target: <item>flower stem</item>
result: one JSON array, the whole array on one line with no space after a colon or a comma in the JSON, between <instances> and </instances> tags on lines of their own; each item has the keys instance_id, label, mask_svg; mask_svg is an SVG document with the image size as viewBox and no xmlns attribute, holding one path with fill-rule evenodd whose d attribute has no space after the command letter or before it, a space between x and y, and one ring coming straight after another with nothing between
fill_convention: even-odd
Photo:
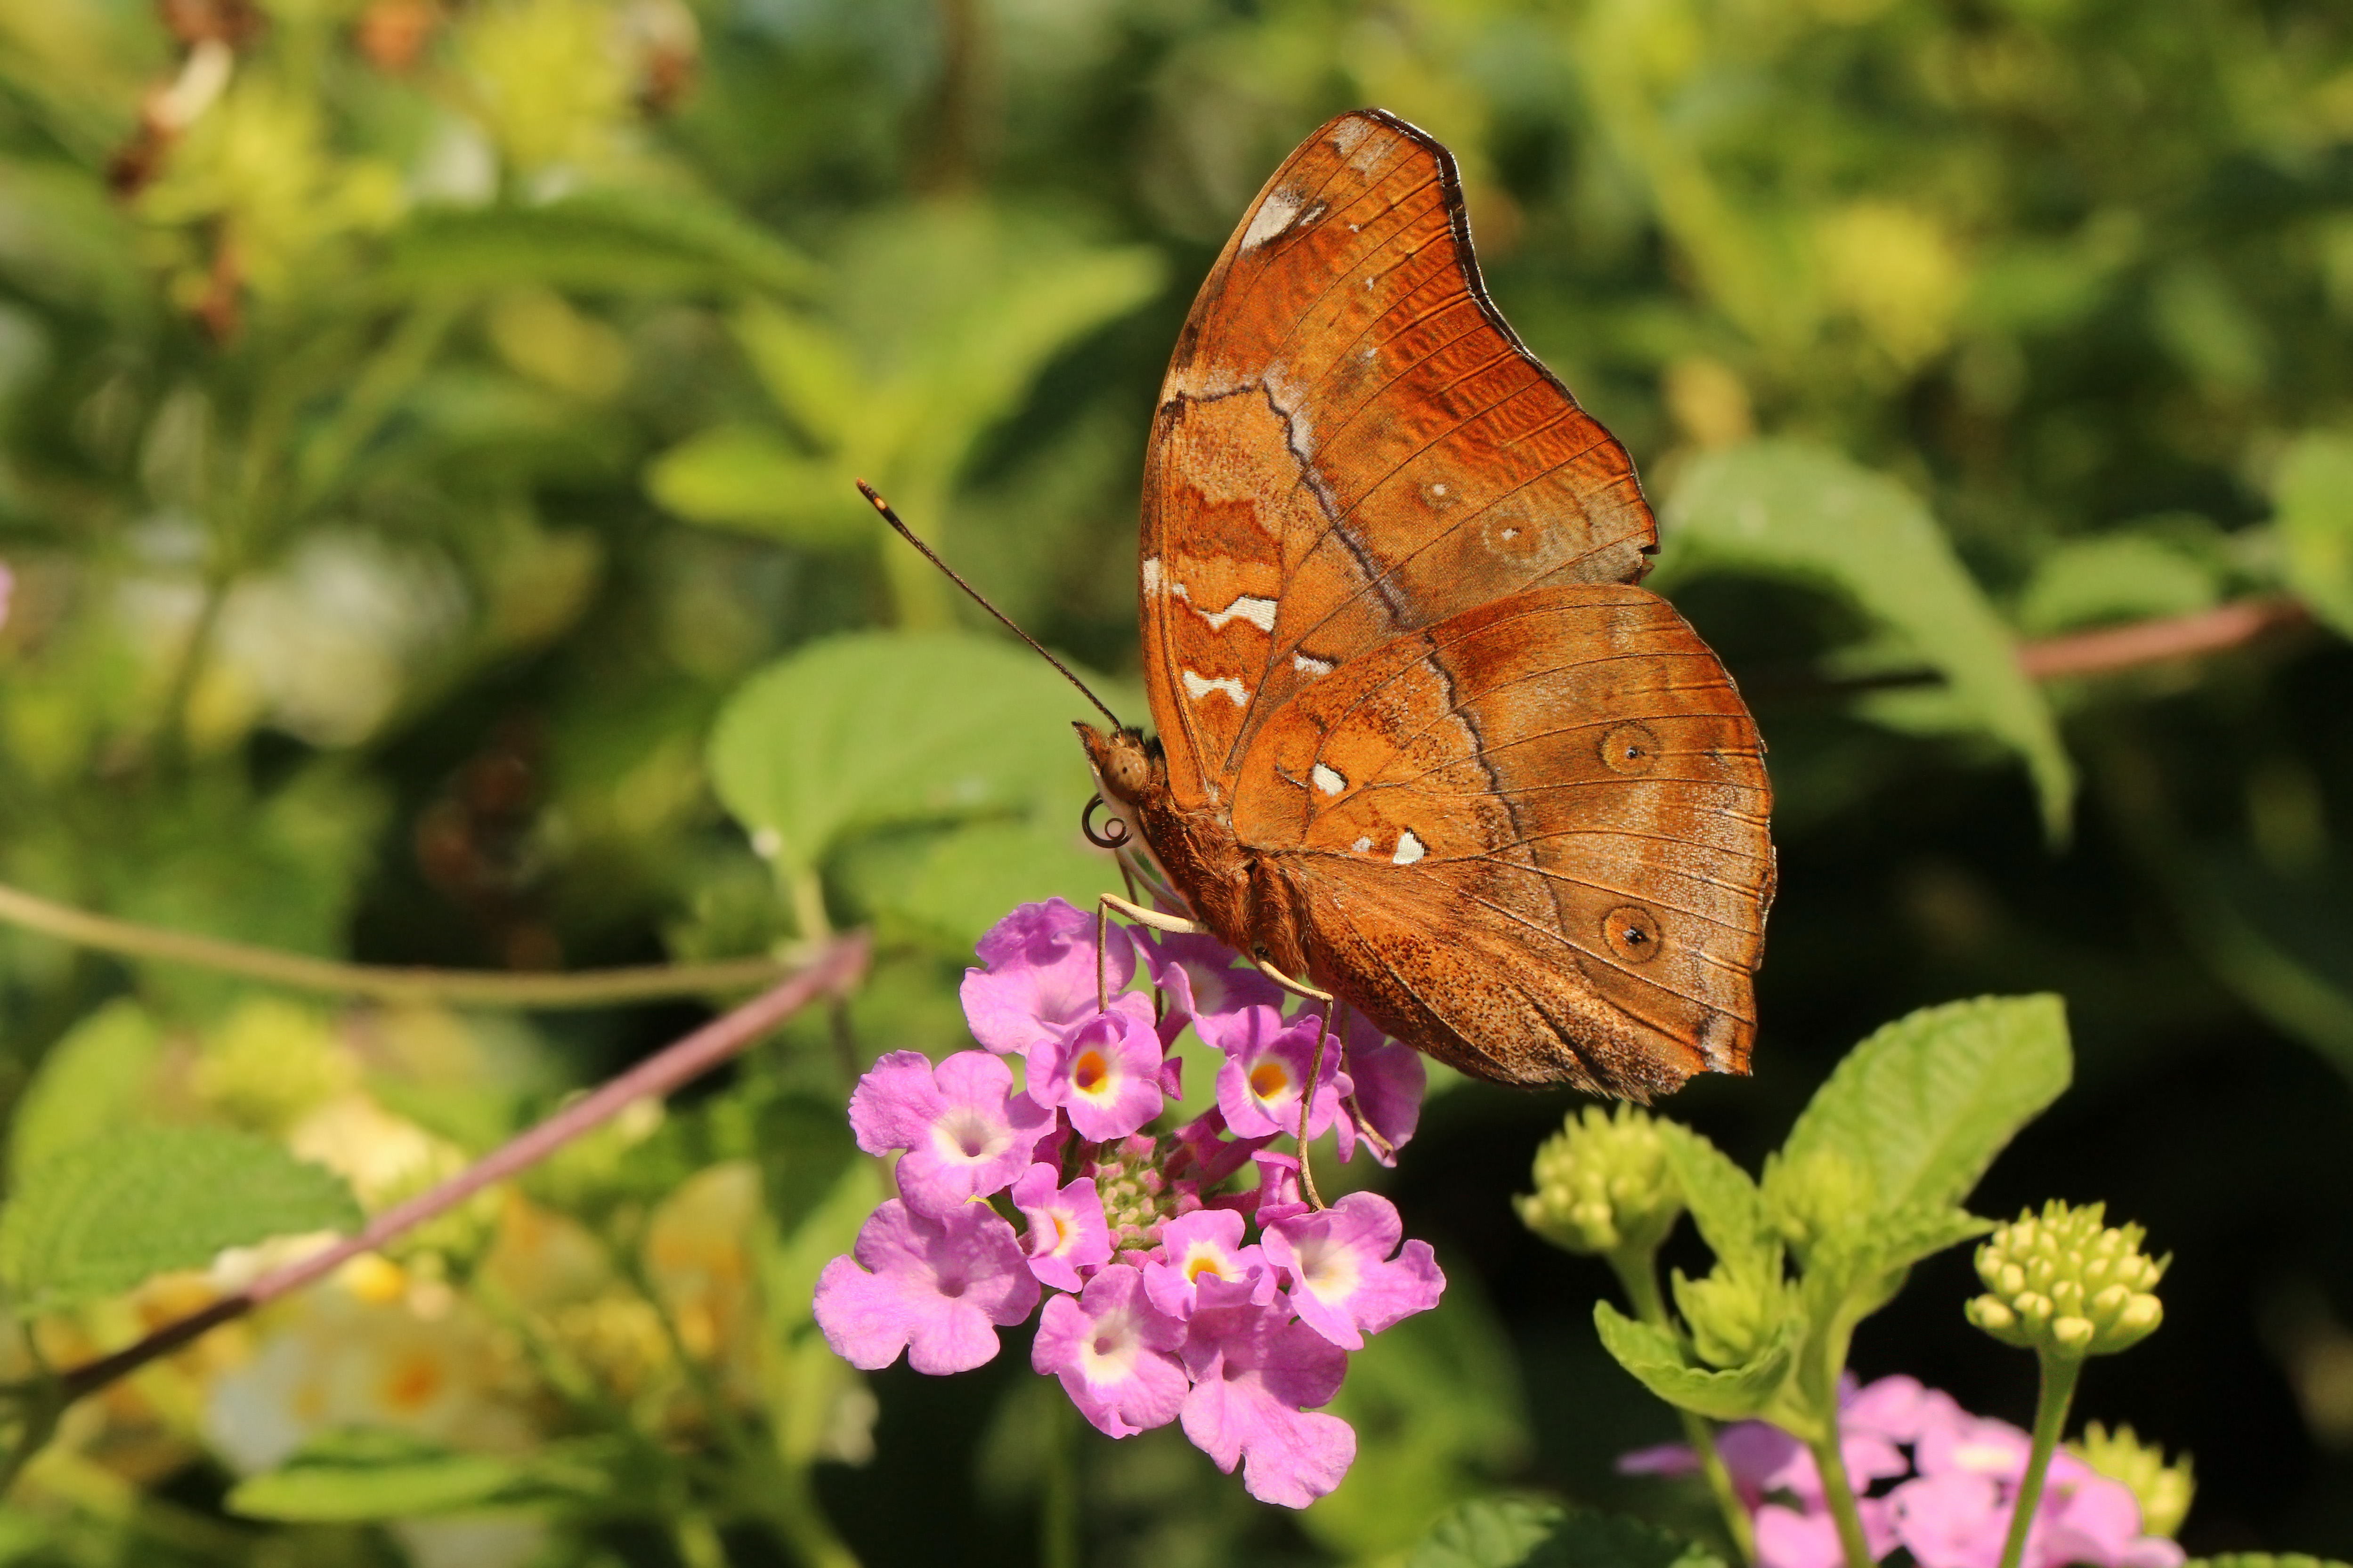
<instances>
[{"instance_id":1,"label":"flower stem","mask_svg":"<svg viewBox=\"0 0 2353 1568\"><path fill-rule=\"evenodd\" d=\"M1048 1401L1050 1412L1043 1461L1039 1529L1039 1568L1081 1568L1081 1542L1076 1469L1076 1409L1061 1398L1052 1397Z\"/></svg>"},{"instance_id":2,"label":"flower stem","mask_svg":"<svg viewBox=\"0 0 2353 1568\"><path fill-rule=\"evenodd\" d=\"M549 1009L587 1007L746 988L784 979L788 966L771 958L755 958L687 964L638 966L566 973L517 973L357 964L332 961L111 919L0 884L0 921L81 946L124 956L185 964L297 989L391 1002Z\"/></svg>"},{"instance_id":3,"label":"flower stem","mask_svg":"<svg viewBox=\"0 0 2353 1568\"><path fill-rule=\"evenodd\" d=\"M1757 1562L1753 1521L1738 1493L1705 1419L1692 1411L1678 1410L1687 1442L1694 1451L1729 1536L1745 1564ZM1656 1278L1655 1249L1622 1248L1607 1256L1641 1321L1672 1331L1676 1331Z\"/></svg>"},{"instance_id":4,"label":"flower stem","mask_svg":"<svg viewBox=\"0 0 2353 1568\"><path fill-rule=\"evenodd\" d=\"M1809 1445L1816 1459L1829 1509L1836 1525L1847 1568L1871 1568L1873 1561L1862 1526L1857 1501L1844 1465L1837 1422L1833 1415L1827 1438Z\"/></svg>"},{"instance_id":5,"label":"flower stem","mask_svg":"<svg viewBox=\"0 0 2353 1568\"><path fill-rule=\"evenodd\" d=\"M2064 1424L2084 1359L2038 1352L2041 1383L2030 1458L2021 1484L2001 1561L2002 1568L2020 1568L2032 1522L2040 1503L2049 1465Z\"/></svg>"}]
</instances>

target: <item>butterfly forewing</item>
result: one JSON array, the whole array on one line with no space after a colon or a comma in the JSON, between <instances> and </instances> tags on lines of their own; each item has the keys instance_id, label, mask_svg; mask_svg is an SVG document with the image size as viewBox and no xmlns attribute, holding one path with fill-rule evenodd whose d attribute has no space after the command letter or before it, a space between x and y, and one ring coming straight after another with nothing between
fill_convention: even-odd
<instances>
[{"instance_id":1,"label":"butterfly forewing","mask_svg":"<svg viewBox=\"0 0 2353 1568\"><path fill-rule=\"evenodd\" d=\"M1521 345L1485 298L1468 242L1458 178L1444 148L1399 121L1367 110L1328 123L1276 172L1203 285L1165 383L1145 479L1142 582L1151 700L1182 801L1222 800L1248 735L1269 710L1335 666L1394 636L1541 581L1624 582L1639 576L1655 529L1625 453Z\"/></svg>"}]
</instances>

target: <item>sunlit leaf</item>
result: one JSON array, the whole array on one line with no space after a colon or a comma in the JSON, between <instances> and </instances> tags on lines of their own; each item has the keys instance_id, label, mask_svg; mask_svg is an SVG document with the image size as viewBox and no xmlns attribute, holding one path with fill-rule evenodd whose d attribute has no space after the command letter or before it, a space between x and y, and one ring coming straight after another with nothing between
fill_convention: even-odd
<instances>
[{"instance_id":1,"label":"sunlit leaf","mask_svg":"<svg viewBox=\"0 0 2353 1568\"><path fill-rule=\"evenodd\" d=\"M1025 815L1046 800L1082 801L1087 774L1069 724L1092 710L1060 676L1029 653L1000 640L951 634L900 635L861 634L828 640L794 655L744 684L723 710L710 742L710 769L719 796L763 849L788 869L814 868L847 834L884 825Z\"/></svg>"},{"instance_id":2,"label":"sunlit leaf","mask_svg":"<svg viewBox=\"0 0 2353 1568\"><path fill-rule=\"evenodd\" d=\"M2010 636L1925 506L1900 485L1831 451L1791 442L1760 441L1704 455L1683 476L1662 516L1662 572L1681 580L1715 568L1786 577L1841 594L1872 616L1945 679L1952 699L1978 728L2024 757L2035 785L2047 830L2063 835L2070 818L2075 775L2042 694L2020 668Z\"/></svg>"},{"instance_id":3,"label":"sunlit leaf","mask_svg":"<svg viewBox=\"0 0 2353 1568\"><path fill-rule=\"evenodd\" d=\"M663 507L687 521L728 527L822 549L879 543L883 528L839 464L801 455L767 432L739 426L707 430L660 454L646 470L647 491Z\"/></svg>"},{"instance_id":4,"label":"sunlit leaf","mask_svg":"<svg viewBox=\"0 0 2353 1568\"><path fill-rule=\"evenodd\" d=\"M404 289L481 289L530 285L641 294L756 289L797 296L818 287L823 272L780 239L727 210L675 190L657 194L603 188L538 205L429 209L405 228L383 278L385 287Z\"/></svg>"},{"instance_id":5,"label":"sunlit leaf","mask_svg":"<svg viewBox=\"0 0 2353 1568\"><path fill-rule=\"evenodd\" d=\"M1603 1345L1616 1361L1656 1396L1674 1406L1722 1421L1754 1417L1770 1403L1788 1377L1795 1347L1796 1323L1788 1321L1746 1363L1722 1370L1693 1365L1673 1336L1664 1330L1628 1318L1604 1300L1595 1304L1594 1320Z\"/></svg>"},{"instance_id":6,"label":"sunlit leaf","mask_svg":"<svg viewBox=\"0 0 2353 1568\"><path fill-rule=\"evenodd\" d=\"M160 1272L203 1267L225 1247L250 1245L272 1237L354 1228L361 1213L342 1179L263 1138L206 1126L130 1129L82 1144L35 1168L0 1216L0 1275L22 1313L56 1310L128 1289Z\"/></svg>"},{"instance_id":7,"label":"sunlit leaf","mask_svg":"<svg viewBox=\"0 0 2353 1568\"><path fill-rule=\"evenodd\" d=\"M1796 1168L1820 1157L1851 1162L1863 1173L1865 1197L1883 1214L1961 1202L2015 1133L2065 1090L2073 1070L2062 999L2047 994L2011 998L1988 997L1925 1008L1881 1028L1847 1054L1799 1117L1783 1149L1783 1164Z\"/></svg>"},{"instance_id":8,"label":"sunlit leaf","mask_svg":"<svg viewBox=\"0 0 2353 1568\"><path fill-rule=\"evenodd\" d=\"M2316 432L2299 437L2281 458L2275 479L2276 523L2284 547L2288 584L2319 617L2341 634L2353 637L2353 437Z\"/></svg>"},{"instance_id":9,"label":"sunlit leaf","mask_svg":"<svg viewBox=\"0 0 2353 1568\"><path fill-rule=\"evenodd\" d=\"M119 997L84 1018L49 1050L20 1101L9 1131L8 1164L12 1185L20 1187L29 1173L64 1152L140 1121L163 1050L162 1034L151 1015L135 1001Z\"/></svg>"}]
</instances>

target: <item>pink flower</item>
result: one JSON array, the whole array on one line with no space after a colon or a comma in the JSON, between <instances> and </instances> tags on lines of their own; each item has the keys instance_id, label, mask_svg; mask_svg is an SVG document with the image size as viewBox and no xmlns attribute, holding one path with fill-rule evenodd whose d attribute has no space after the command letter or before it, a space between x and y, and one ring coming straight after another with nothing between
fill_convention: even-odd
<instances>
[{"instance_id":1,"label":"pink flower","mask_svg":"<svg viewBox=\"0 0 2353 1568\"><path fill-rule=\"evenodd\" d=\"M958 1052L934 1068L921 1053L902 1050L883 1056L860 1080L852 1094L849 1115L860 1148L872 1154L906 1150L896 1170L901 1194L916 1210L944 1215L972 1198L999 1193L1030 1164L1036 1145L1053 1129L1053 1112L1013 1089L1011 1067L997 1058L977 1051Z\"/></svg>"},{"instance_id":2,"label":"pink flower","mask_svg":"<svg viewBox=\"0 0 2353 1568\"><path fill-rule=\"evenodd\" d=\"M969 1026L979 1043L998 1055L1023 1054L1096 1016L1098 975L1094 918L1057 897L1046 902L1019 905L982 937L976 949L987 968L966 970L960 994ZM1103 952L1103 980L1113 995L1124 991L1134 976L1136 954L1124 927L1115 927Z\"/></svg>"},{"instance_id":3,"label":"pink flower","mask_svg":"<svg viewBox=\"0 0 2353 1568\"><path fill-rule=\"evenodd\" d=\"M1315 1056L1321 1021L1318 1015L1304 1015L1287 1025L1272 1007L1250 1006L1236 1017L1217 1083L1218 1105L1229 1127L1239 1136L1294 1135L1301 1131L1301 1101ZM1325 1038L1306 1126L1310 1139L1330 1126L1337 1114L1339 1099L1350 1087L1338 1074L1342 1046L1336 1038Z\"/></svg>"},{"instance_id":4,"label":"pink flower","mask_svg":"<svg viewBox=\"0 0 2353 1568\"><path fill-rule=\"evenodd\" d=\"M1402 1220L1389 1200L1370 1193L1349 1193L1328 1208L1281 1219L1265 1227L1263 1246L1268 1258L1290 1276L1289 1300L1302 1321L1336 1345L1348 1350L1362 1349L1366 1334L1383 1331L1404 1318L1436 1306L1445 1280L1426 1241L1403 1242Z\"/></svg>"},{"instance_id":5,"label":"pink flower","mask_svg":"<svg viewBox=\"0 0 2353 1568\"><path fill-rule=\"evenodd\" d=\"M966 1203L934 1219L892 1199L881 1205L861 1229L851 1256L831 1259L820 1276L814 1297L815 1318L834 1352L860 1370L878 1370L891 1364L903 1349L916 1372L941 1374L968 1370L992 1360L999 1347L994 1328L1019 1323L1035 1309L1040 1292L1009 1223L981 1204Z\"/></svg>"},{"instance_id":6,"label":"pink flower","mask_svg":"<svg viewBox=\"0 0 2353 1568\"><path fill-rule=\"evenodd\" d=\"M1345 1376L1346 1354L1301 1322L1285 1322L1282 1309L1233 1308L1198 1312L1192 1320L1183 1358L1194 1383L1184 1402L1181 1420L1186 1436L1228 1473L1243 1464L1245 1490L1261 1501L1295 1508L1304 1507L1336 1488L1356 1456L1356 1434L1339 1418L1309 1412L1333 1398Z\"/></svg>"},{"instance_id":7,"label":"pink flower","mask_svg":"<svg viewBox=\"0 0 2353 1568\"><path fill-rule=\"evenodd\" d=\"M1141 1274L1134 1267L1116 1263L1102 1269L1077 1298L1059 1294L1048 1300L1033 1345L1033 1366L1039 1373L1058 1376L1074 1405L1095 1427L1116 1439L1166 1424L1179 1415L1188 1383L1176 1352L1186 1338L1185 1325L1157 1310L1145 1297Z\"/></svg>"},{"instance_id":8,"label":"pink flower","mask_svg":"<svg viewBox=\"0 0 2353 1568\"><path fill-rule=\"evenodd\" d=\"M1339 1126L1339 1153L1345 1163L1352 1157L1354 1142L1360 1137L1377 1163L1394 1167L1398 1152L1414 1135L1429 1078L1422 1053L1386 1037L1362 1016L1351 1016L1346 1032L1346 1047L1341 1067L1353 1085Z\"/></svg>"},{"instance_id":9,"label":"pink flower","mask_svg":"<svg viewBox=\"0 0 2353 1568\"><path fill-rule=\"evenodd\" d=\"M1897 1375L1841 1391L1841 1447L1857 1492L1896 1480L1883 1496L1858 1498L1868 1546L1876 1558L1902 1545L1923 1568L1998 1568L2031 1446L2027 1433L2007 1423L1971 1415L1948 1395ZM1837 1568L1842 1559L1811 1453L1794 1437L1760 1421L1728 1425L1718 1436L1719 1452L1756 1520L1759 1568ZM2084 1461L2063 1450L2051 1462L2023 1559L2025 1568L2179 1568L2184 1554L2173 1541L2142 1535L2138 1503L2127 1487L2094 1472ZM1630 1473L1681 1474L1698 1468L1688 1447L1673 1444L1623 1456L1619 1468Z\"/></svg>"},{"instance_id":10,"label":"pink flower","mask_svg":"<svg viewBox=\"0 0 2353 1568\"><path fill-rule=\"evenodd\" d=\"M1030 1269L1041 1283L1074 1292L1082 1288L1080 1269L1108 1263L1113 1256L1112 1237L1093 1179L1085 1176L1058 1188L1056 1166L1047 1163L1035 1164L1012 1185L1011 1197L1029 1223L1025 1240Z\"/></svg>"},{"instance_id":11,"label":"pink flower","mask_svg":"<svg viewBox=\"0 0 2353 1568\"><path fill-rule=\"evenodd\" d=\"M1244 1220L1235 1210L1203 1208L1166 1221L1161 1230L1163 1258L1145 1264L1142 1279L1154 1304L1175 1320L1189 1319L1198 1310L1264 1306L1273 1299L1278 1282L1260 1246L1243 1246Z\"/></svg>"},{"instance_id":12,"label":"pink flower","mask_svg":"<svg viewBox=\"0 0 2353 1568\"><path fill-rule=\"evenodd\" d=\"M5 563L0 563L0 628L4 628L7 621L11 605L15 580L12 573Z\"/></svg>"},{"instance_id":13,"label":"pink flower","mask_svg":"<svg viewBox=\"0 0 2353 1568\"><path fill-rule=\"evenodd\" d=\"M1093 1015L1069 1033L1050 1037L1033 1046L1029 1056L1029 1095L1041 1104L1062 1108L1079 1135L1093 1142L1124 1139L1158 1115L1163 1106L1164 1061L1162 1046L1153 1025L1151 1003L1139 994L1128 993L1113 998L1110 1012Z\"/></svg>"},{"instance_id":14,"label":"pink flower","mask_svg":"<svg viewBox=\"0 0 2353 1568\"><path fill-rule=\"evenodd\" d=\"M1165 934L1138 937L1154 981L1165 992L1169 1005L1161 1026L1163 1039L1172 1041L1187 1022L1205 1043L1224 1051L1240 1010L1256 1005L1280 1008L1286 993L1230 949L1208 935Z\"/></svg>"}]
</instances>

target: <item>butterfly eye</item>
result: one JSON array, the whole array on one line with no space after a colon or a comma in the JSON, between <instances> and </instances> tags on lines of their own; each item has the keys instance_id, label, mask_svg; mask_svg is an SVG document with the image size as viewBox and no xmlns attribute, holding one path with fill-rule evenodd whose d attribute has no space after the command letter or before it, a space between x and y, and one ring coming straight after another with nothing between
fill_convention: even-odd
<instances>
[{"instance_id":1,"label":"butterfly eye","mask_svg":"<svg viewBox=\"0 0 2353 1568\"><path fill-rule=\"evenodd\" d=\"M1662 940L1658 921L1649 911L1637 906L1628 905L1612 910L1603 920L1603 933L1608 946L1618 958L1628 963L1643 963L1655 957L1660 950Z\"/></svg>"},{"instance_id":2,"label":"butterfly eye","mask_svg":"<svg viewBox=\"0 0 2353 1568\"><path fill-rule=\"evenodd\" d=\"M1630 721L1612 728L1604 737L1600 745L1600 755L1604 764L1614 772L1630 775L1648 774L1657 764L1662 752L1657 738L1646 724Z\"/></svg>"}]
</instances>

